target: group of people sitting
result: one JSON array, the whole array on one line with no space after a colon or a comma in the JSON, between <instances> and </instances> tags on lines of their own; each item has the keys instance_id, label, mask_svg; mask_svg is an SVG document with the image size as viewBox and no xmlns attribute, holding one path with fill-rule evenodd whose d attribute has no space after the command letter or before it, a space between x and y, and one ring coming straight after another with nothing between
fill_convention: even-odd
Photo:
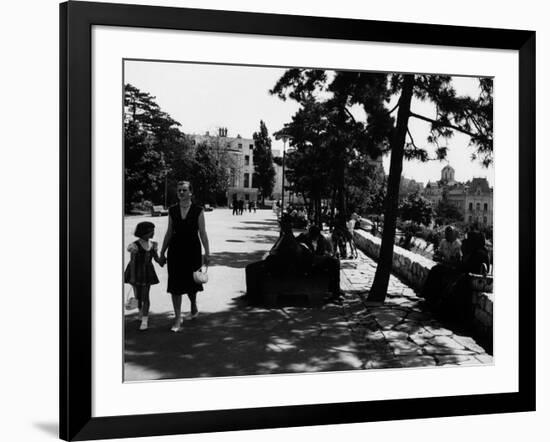
<instances>
[{"instance_id":1,"label":"group of people sitting","mask_svg":"<svg viewBox=\"0 0 550 442\"><path fill-rule=\"evenodd\" d=\"M329 240L325 238L318 226L312 224L305 233L295 236L292 229L293 225L293 220L290 214L283 214L280 221L280 236L263 260L249 264L246 268L246 276L247 296L252 303L259 302L261 282L268 274L279 277L327 274L330 282L328 288L331 293L330 301L339 302L343 296L340 290L340 261L333 254L332 246Z\"/></svg>"},{"instance_id":2,"label":"group of people sitting","mask_svg":"<svg viewBox=\"0 0 550 442\"><path fill-rule=\"evenodd\" d=\"M285 213L290 216L293 227L298 228L305 228L308 224L308 214L306 210L303 206L297 206L289 205L287 208Z\"/></svg>"},{"instance_id":3,"label":"group of people sitting","mask_svg":"<svg viewBox=\"0 0 550 442\"><path fill-rule=\"evenodd\" d=\"M458 237L458 232L451 226L447 226L445 230L445 237L441 241L437 249L434 253L434 260L455 268L464 272L485 275L489 273L491 266L490 254L486 246L486 240L484 235L475 225L470 228L462 242Z\"/></svg>"},{"instance_id":4,"label":"group of people sitting","mask_svg":"<svg viewBox=\"0 0 550 442\"><path fill-rule=\"evenodd\" d=\"M436 312L442 317L466 318L471 298L471 288L469 282L469 274L486 275L491 271L491 265L490 254L486 246L485 236L474 226L467 232L465 238L461 241L456 230L449 225L445 230L445 235L434 254L434 258L439 264L432 267L422 289L421 296L426 299L432 310Z\"/></svg>"}]
</instances>

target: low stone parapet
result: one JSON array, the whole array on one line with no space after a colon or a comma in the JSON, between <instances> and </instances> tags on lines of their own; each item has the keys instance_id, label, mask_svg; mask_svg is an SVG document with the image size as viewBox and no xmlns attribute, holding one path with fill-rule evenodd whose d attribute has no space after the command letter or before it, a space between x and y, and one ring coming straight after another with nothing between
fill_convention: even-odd
<instances>
[{"instance_id":1,"label":"low stone parapet","mask_svg":"<svg viewBox=\"0 0 550 442\"><path fill-rule=\"evenodd\" d=\"M470 306L467 317L476 336L481 339L486 347L491 347L492 341L493 306L493 277L485 277L480 275L468 274L469 282L472 292ZM404 249L398 246L394 246L392 269L392 273L397 276L418 293L422 290L430 271L437 263L423 256ZM373 259L378 260L381 246L381 239L363 230L354 230L354 239L356 246Z\"/></svg>"},{"instance_id":2,"label":"low stone parapet","mask_svg":"<svg viewBox=\"0 0 550 442\"><path fill-rule=\"evenodd\" d=\"M392 272L411 287L418 291L423 287L429 272L436 262L417 254L404 249L398 246L394 246L393 263ZM374 236L367 232L360 230L354 230L354 239L356 246L373 259L378 260L380 252L381 242L381 238Z\"/></svg>"}]
</instances>

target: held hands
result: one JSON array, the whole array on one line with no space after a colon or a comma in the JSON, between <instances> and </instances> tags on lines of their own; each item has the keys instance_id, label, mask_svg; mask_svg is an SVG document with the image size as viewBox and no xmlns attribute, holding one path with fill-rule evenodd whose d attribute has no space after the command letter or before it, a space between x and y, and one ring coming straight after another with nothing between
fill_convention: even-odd
<instances>
[{"instance_id":1,"label":"held hands","mask_svg":"<svg viewBox=\"0 0 550 442\"><path fill-rule=\"evenodd\" d=\"M204 254L202 258L203 264L205 266L209 266L210 259L209 256L210 255Z\"/></svg>"}]
</instances>

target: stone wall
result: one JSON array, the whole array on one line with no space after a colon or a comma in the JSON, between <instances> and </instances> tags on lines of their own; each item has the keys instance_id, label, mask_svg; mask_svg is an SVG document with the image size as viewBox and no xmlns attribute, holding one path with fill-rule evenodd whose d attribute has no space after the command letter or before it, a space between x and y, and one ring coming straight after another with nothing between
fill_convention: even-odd
<instances>
[{"instance_id":1,"label":"stone wall","mask_svg":"<svg viewBox=\"0 0 550 442\"><path fill-rule=\"evenodd\" d=\"M492 277L485 277L478 275L470 275L470 282L472 290L471 309L468 315L476 337L482 340L485 347L492 347L493 300L493 282ZM429 272L436 262L394 245L393 264L392 273L418 292L422 289ZM381 238L376 237L363 230L354 230L354 238L356 246L373 259L377 260L380 252Z\"/></svg>"},{"instance_id":2,"label":"stone wall","mask_svg":"<svg viewBox=\"0 0 550 442\"><path fill-rule=\"evenodd\" d=\"M418 291L422 288L430 270L436 263L431 260L402 248L394 245L393 266L392 272L411 287ZM373 259L377 260L380 252L381 238L376 237L365 231L361 230L354 230L354 238L356 246Z\"/></svg>"}]
</instances>

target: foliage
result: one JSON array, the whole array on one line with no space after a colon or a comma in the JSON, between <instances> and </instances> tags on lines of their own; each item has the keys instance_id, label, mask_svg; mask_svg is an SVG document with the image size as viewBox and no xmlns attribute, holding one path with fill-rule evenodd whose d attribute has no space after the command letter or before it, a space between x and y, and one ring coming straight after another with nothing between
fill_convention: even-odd
<instances>
[{"instance_id":1,"label":"foliage","mask_svg":"<svg viewBox=\"0 0 550 442\"><path fill-rule=\"evenodd\" d=\"M220 198L225 195L227 188L227 183L229 178L225 164L220 159L216 145L206 143L202 143L197 146L192 160L189 174L192 178L194 195L197 199L203 203L216 204L220 203ZM227 157L221 156L225 159Z\"/></svg>"},{"instance_id":2,"label":"foliage","mask_svg":"<svg viewBox=\"0 0 550 442\"><path fill-rule=\"evenodd\" d=\"M167 114L163 112L150 94L142 92L128 83L125 87L124 107L125 111L124 125L125 133L124 147L125 151L125 198L127 209L130 203L142 199L158 200L163 191L163 185L167 170L166 157L172 154L172 150L180 141L182 135L178 128L179 124Z\"/></svg>"},{"instance_id":3,"label":"foliage","mask_svg":"<svg viewBox=\"0 0 550 442\"><path fill-rule=\"evenodd\" d=\"M417 191L416 193L409 194L405 200L401 205L399 209L400 217L403 221L409 220L416 224L429 225L432 219L433 213L431 202L419 195Z\"/></svg>"},{"instance_id":4,"label":"foliage","mask_svg":"<svg viewBox=\"0 0 550 442\"><path fill-rule=\"evenodd\" d=\"M463 220L463 215L459 209L454 205L449 202L447 198L444 197L438 204L435 209L436 220L437 224L441 225L452 224Z\"/></svg>"},{"instance_id":5,"label":"foliage","mask_svg":"<svg viewBox=\"0 0 550 442\"><path fill-rule=\"evenodd\" d=\"M180 123L172 119L167 113L163 112L153 96L126 83L124 103L125 195L125 211L130 211L132 207L146 200L156 204L176 201L176 182L183 179L193 182L195 198L204 203L219 204L225 198L228 182L227 172L231 161L226 149L217 139L194 146L193 140L180 131Z\"/></svg>"},{"instance_id":6,"label":"foliage","mask_svg":"<svg viewBox=\"0 0 550 442\"><path fill-rule=\"evenodd\" d=\"M448 148L439 144L441 140L445 141L458 132L468 135L475 150L472 159L479 158L486 167L492 162L493 135L492 126L492 78L480 79L480 92L477 98L458 96L453 86L451 77L442 75L384 74L360 72L331 72L309 69L289 69L280 79L271 92L284 99L291 98L303 105L309 101L317 101L324 94L330 94L329 100L340 116L347 115L347 120L342 119L343 124L352 125L355 130L345 132L348 136L344 143L335 142L334 147L339 146L337 161L332 163L332 170L342 173L346 168L349 155L355 150L374 156L391 150L390 173L388 179L383 238L379 263L369 299L380 301L385 299L391 269L398 205L398 196L403 159L416 159L422 161L445 159ZM408 127L410 117L430 123L430 133L426 141L435 148L435 158L429 155L427 148L417 145ZM412 97L416 100L430 101L434 104L435 116L425 116L411 111ZM362 106L366 116L365 122L357 122L350 108L355 105ZM343 180L335 180L335 190L344 192ZM397 105L392 109L387 109L392 97L397 97ZM338 137L344 132L330 130L332 136ZM396 120L390 115L397 109ZM324 114L330 114L331 108L326 108Z\"/></svg>"},{"instance_id":7,"label":"foliage","mask_svg":"<svg viewBox=\"0 0 550 442\"><path fill-rule=\"evenodd\" d=\"M271 149L271 139L264 121L260 121L260 131L253 134L254 144L254 174L253 178L254 186L258 188L260 194L264 199L272 194L275 182L275 169L273 163L273 157Z\"/></svg>"},{"instance_id":8,"label":"foliage","mask_svg":"<svg viewBox=\"0 0 550 442\"><path fill-rule=\"evenodd\" d=\"M387 182L383 173L383 171L377 170L376 166L352 163L349 167L349 171L347 175L347 183L346 188L348 200L348 207L355 207L356 212L366 215L382 214L384 210L384 204L386 196L386 186Z\"/></svg>"},{"instance_id":9,"label":"foliage","mask_svg":"<svg viewBox=\"0 0 550 442\"><path fill-rule=\"evenodd\" d=\"M364 123L357 122L340 96L332 91L330 98L322 97L317 93L327 79L324 71L291 69L283 75L271 92L284 99L291 98L299 102L302 106L283 129L276 133L277 137L288 136L293 149L288 156L288 181L292 183L294 191L301 193L312 199L316 219L319 215L321 199L331 199L341 214L346 212L348 203L357 207L368 205L368 200L360 195L360 187L364 185L376 188L376 182L369 183L368 180L375 171L366 162L367 155L372 154L366 147L372 145L372 137L369 137Z\"/></svg>"}]
</instances>

